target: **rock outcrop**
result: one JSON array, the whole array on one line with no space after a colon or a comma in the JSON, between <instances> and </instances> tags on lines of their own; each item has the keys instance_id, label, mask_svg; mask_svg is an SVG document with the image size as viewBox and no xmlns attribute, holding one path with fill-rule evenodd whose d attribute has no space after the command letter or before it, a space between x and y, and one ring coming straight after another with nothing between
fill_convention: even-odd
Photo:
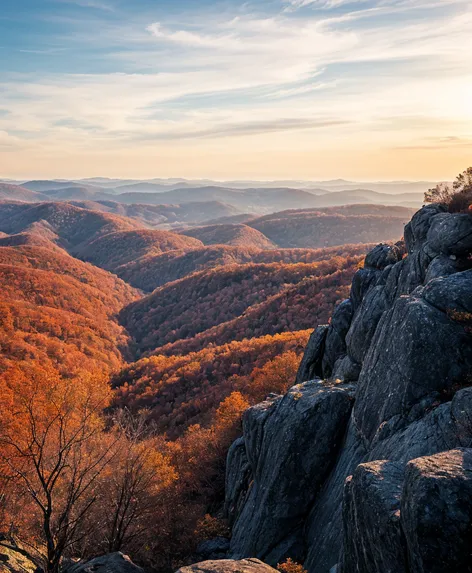
<instances>
[{"instance_id":1,"label":"rock outcrop","mask_svg":"<svg viewBox=\"0 0 472 573\"><path fill-rule=\"evenodd\" d=\"M176 573L277 573L276 570L257 559L249 558L250 559L236 560L218 560L214 561L210 560L180 568Z\"/></svg>"},{"instance_id":2,"label":"rock outcrop","mask_svg":"<svg viewBox=\"0 0 472 573\"><path fill-rule=\"evenodd\" d=\"M472 447L472 214L450 214L441 205L430 205L417 212L405 229L404 243L377 246L367 255L364 266L354 277L350 298L338 306L329 325L319 327L311 337L296 380L297 384L285 397L274 397L248 410L243 419L244 436L233 444L228 456L226 513L233 524L230 557L258 557L273 566L288 556L303 562L310 573L328 573L334 566L344 573L468 571L464 558L466 542L470 533L464 524L469 519L469 453L461 448ZM458 553L455 562L450 550L454 531L458 537ZM428 520L434 515L436 530ZM431 515L424 509L431 505Z\"/></svg>"},{"instance_id":3,"label":"rock outcrop","mask_svg":"<svg viewBox=\"0 0 472 573\"><path fill-rule=\"evenodd\" d=\"M140 567L134 564L128 556L120 552L116 552L95 558L89 561L79 561L65 569L65 573L144 573L144 570Z\"/></svg>"}]
</instances>

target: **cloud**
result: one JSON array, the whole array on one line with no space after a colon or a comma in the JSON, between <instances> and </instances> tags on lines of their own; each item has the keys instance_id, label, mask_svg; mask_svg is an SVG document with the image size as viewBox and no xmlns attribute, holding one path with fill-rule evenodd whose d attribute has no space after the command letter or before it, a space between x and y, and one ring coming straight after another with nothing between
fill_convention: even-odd
<instances>
[{"instance_id":1,"label":"cloud","mask_svg":"<svg viewBox=\"0 0 472 573\"><path fill-rule=\"evenodd\" d=\"M94 0L55 0L55 2L66 4L70 4L75 5L79 7L85 8L89 8L97 10L101 10L107 12L113 12L115 9L114 5L107 3Z\"/></svg>"},{"instance_id":2,"label":"cloud","mask_svg":"<svg viewBox=\"0 0 472 573\"><path fill-rule=\"evenodd\" d=\"M94 52L84 68L95 66L90 73L71 73L73 64L67 70L30 72L23 74L4 74L0 80L0 107L5 110L1 127L10 133L18 130L17 138L28 146L34 141L39 149L77 149L86 151L128 149L132 141L138 148L160 141L177 146L182 140L197 147L196 139L210 143L224 137L226 146L233 138L237 147L247 138L248 154L252 145L302 147L313 152L330 146L372 149L399 147L429 137L446 137L452 133L464 139L472 118L472 71L470 67L472 6L448 0L422 4L423 0L352 2L312 2L309 11L266 13L258 12L182 14L177 18L117 11L110 20L105 13L61 32L69 41L67 54L80 55L80 47ZM300 7L307 0L292 0L291 7ZM399 11L394 19L387 16L394 10ZM80 4L89 6L91 2L79 0ZM421 122L410 119L422 116Z\"/></svg>"}]
</instances>

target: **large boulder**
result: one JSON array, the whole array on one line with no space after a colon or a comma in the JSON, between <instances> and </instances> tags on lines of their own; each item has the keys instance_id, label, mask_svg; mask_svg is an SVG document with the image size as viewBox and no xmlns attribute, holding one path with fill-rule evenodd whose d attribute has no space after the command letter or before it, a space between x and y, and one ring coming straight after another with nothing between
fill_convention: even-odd
<instances>
[{"instance_id":1,"label":"large boulder","mask_svg":"<svg viewBox=\"0 0 472 573\"><path fill-rule=\"evenodd\" d=\"M276 573L276 570L259 560L254 558L248 558L250 559L234 560L229 559L223 560L211 560L198 563L178 569L176 573Z\"/></svg>"},{"instance_id":2,"label":"large boulder","mask_svg":"<svg viewBox=\"0 0 472 573\"><path fill-rule=\"evenodd\" d=\"M411 573L442 573L446 572L463 573L472 573L472 449L458 449L413 460L407 464L401 504L401 517L408 548L408 556Z\"/></svg>"},{"instance_id":3,"label":"large boulder","mask_svg":"<svg viewBox=\"0 0 472 573\"><path fill-rule=\"evenodd\" d=\"M144 570L140 567L134 564L128 556L120 552L113 553L101 556L88 561L80 561L67 568L65 573L144 573Z\"/></svg>"},{"instance_id":4,"label":"large boulder","mask_svg":"<svg viewBox=\"0 0 472 573\"><path fill-rule=\"evenodd\" d=\"M247 457L251 466L251 483L243 507L234 523L231 545L231 557L255 556L275 565L287 555L298 558L303 554L303 524L319 489L335 461L352 407L352 387L345 385L325 385L318 381L312 381L293 387L282 399L269 401L248 410L243 417L244 437ZM240 463L234 455L228 462ZM227 472L231 475L234 469L230 465Z\"/></svg>"},{"instance_id":5,"label":"large boulder","mask_svg":"<svg viewBox=\"0 0 472 573\"><path fill-rule=\"evenodd\" d=\"M406 464L392 461L377 461L359 465L346 482L343 501L344 533L343 551L340 569L341 573L433 573L470 573L472 569L472 450L460 448L415 459Z\"/></svg>"},{"instance_id":6,"label":"large boulder","mask_svg":"<svg viewBox=\"0 0 472 573\"><path fill-rule=\"evenodd\" d=\"M444 399L455 384L461 384L472 370L472 345L470 336L460 322L451 317L446 308L448 296L453 301L457 298L450 308L468 304L468 294L472 290L471 271L466 271L463 278L456 274L431 281L426 289L414 292L410 297L400 297L391 309L382 316L365 359L360 377L353 416L357 427L366 440L372 440L381 425L395 416L400 416L414 409L420 416L430 405L431 400Z\"/></svg>"},{"instance_id":7,"label":"large boulder","mask_svg":"<svg viewBox=\"0 0 472 573\"><path fill-rule=\"evenodd\" d=\"M343 514L344 544L341 571L345 573L356 571L364 573L405 573L407 569L406 555L404 537L400 522L400 509L404 472L404 464L382 460L359 465L352 476L347 478L344 491Z\"/></svg>"}]
</instances>

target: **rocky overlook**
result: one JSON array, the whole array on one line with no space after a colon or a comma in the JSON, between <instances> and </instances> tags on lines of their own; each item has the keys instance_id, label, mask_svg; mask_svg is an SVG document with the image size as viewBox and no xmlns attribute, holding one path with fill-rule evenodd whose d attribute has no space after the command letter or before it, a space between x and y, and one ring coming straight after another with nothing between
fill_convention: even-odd
<instances>
[{"instance_id":1,"label":"rocky overlook","mask_svg":"<svg viewBox=\"0 0 472 573\"><path fill-rule=\"evenodd\" d=\"M310 339L293 388L284 396L272 396L246 411L243 421L244 435L232 445L228 455L225 510L233 528L229 558L257 558L272 566L288 557L303 563L309 573L419 572L472 571L470 552L472 537L472 448L472 383L472 216L467 213L449 213L442 205L430 205L417 212L405 228L404 240L394 245L378 245L367 255L364 267L355 274L349 298L337 307L328 326L319 326Z\"/></svg>"}]
</instances>

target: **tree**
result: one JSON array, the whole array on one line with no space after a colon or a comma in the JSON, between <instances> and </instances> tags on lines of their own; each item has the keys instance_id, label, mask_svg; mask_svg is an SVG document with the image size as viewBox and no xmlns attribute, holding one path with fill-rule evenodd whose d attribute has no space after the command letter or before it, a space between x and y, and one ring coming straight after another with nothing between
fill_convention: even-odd
<instances>
[{"instance_id":1,"label":"tree","mask_svg":"<svg viewBox=\"0 0 472 573\"><path fill-rule=\"evenodd\" d=\"M62 378L53 370L35 366L27 370L11 369L0 378L0 479L7 484L10 479L17 487L16 494L28 499L33 509L29 516L29 525L35 536L45 543L44 569L49 573L58 573L62 556L79 540L82 524L97 499L96 487L99 477L116 452L112 437L105 441L103 431L104 426L101 413L109 400L109 390L104 381L85 374L70 379Z\"/></svg>"},{"instance_id":2,"label":"tree","mask_svg":"<svg viewBox=\"0 0 472 573\"><path fill-rule=\"evenodd\" d=\"M137 550L132 545L139 539L143 539L143 535L153 518L159 511L162 500L161 494L177 480L178 476L168 457L161 452L158 439L146 424L146 418L144 414L134 417L127 411L117 413L114 433L117 437L117 454L108 465L101 477L101 504L97 508L103 517L104 523L98 518L94 520L102 526L97 534L104 537L107 552L115 552L124 548Z\"/></svg>"}]
</instances>

